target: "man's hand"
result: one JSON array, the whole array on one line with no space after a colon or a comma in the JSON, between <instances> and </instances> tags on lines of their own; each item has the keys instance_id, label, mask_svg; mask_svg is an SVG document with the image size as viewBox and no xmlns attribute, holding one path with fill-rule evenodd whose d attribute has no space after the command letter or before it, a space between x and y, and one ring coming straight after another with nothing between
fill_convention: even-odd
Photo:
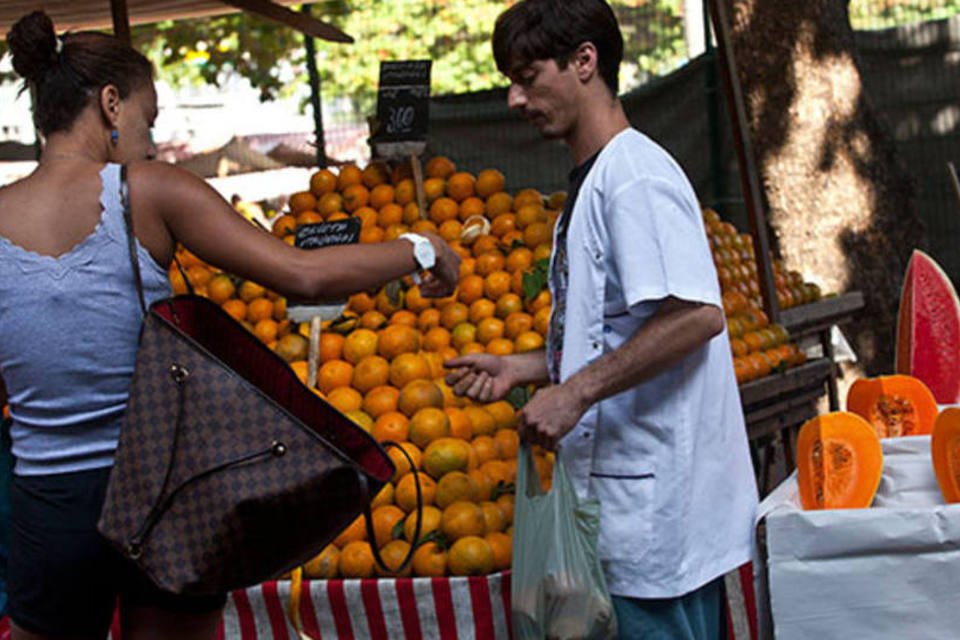
<instances>
[{"instance_id":1,"label":"man's hand","mask_svg":"<svg viewBox=\"0 0 960 640\"><path fill-rule=\"evenodd\" d=\"M573 429L590 405L576 391L563 384L546 387L538 390L518 414L519 423L518 431L522 440L530 444L538 444L547 450L554 451L560 439Z\"/></svg>"},{"instance_id":2,"label":"man's hand","mask_svg":"<svg viewBox=\"0 0 960 640\"><path fill-rule=\"evenodd\" d=\"M436 256L436 265L423 275L420 287L421 292L426 298L443 297L450 295L456 288L459 278L459 267L461 260L460 256L451 248L449 244L433 233L423 232L422 235L428 238L434 248Z\"/></svg>"},{"instance_id":3,"label":"man's hand","mask_svg":"<svg viewBox=\"0 0 960 640\"><path fill-rule=\"evenodd\" d=\"M444 366L452 370L446 377L447 384L451 386L455 394L468 397L473 400L486 403L503 399L514 385L515 381L508 363L504 357L487 354L472 354L445 361Z\"/></svg>"}]
</instances>

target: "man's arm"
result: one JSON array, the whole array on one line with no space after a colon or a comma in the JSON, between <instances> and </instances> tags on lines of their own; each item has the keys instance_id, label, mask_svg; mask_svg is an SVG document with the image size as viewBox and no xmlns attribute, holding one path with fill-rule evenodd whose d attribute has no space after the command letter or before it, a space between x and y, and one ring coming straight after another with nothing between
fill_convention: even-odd
<instances>
[{"instance_id":1,"label":"man's arm","mask_svg":"<svg viewBox=\"0 0 960 640\"><path fill-rule=\"evenodd\" d=\"M597 402L640 384L674 365L724 329L723 311L717 306L667 298L649 320L626 342L616 350L604 355L569 378L562 384L544 388L537 392L520 413L521 434L526 440L552 450L560 439L573 428L588 408Z\"/></svg>"}]
</instances>

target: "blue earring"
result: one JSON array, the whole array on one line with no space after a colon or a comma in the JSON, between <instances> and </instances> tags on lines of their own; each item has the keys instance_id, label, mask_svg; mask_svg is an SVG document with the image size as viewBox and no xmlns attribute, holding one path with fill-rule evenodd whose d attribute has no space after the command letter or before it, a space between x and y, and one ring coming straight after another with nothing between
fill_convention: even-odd
<instances>
[{"instance_id":1,"label":"blue earring","mask_svg":"<svg viewBox=\"0 0 960 640\"><path fill-rule=\"evenodd\" d=\"M115 146L118 144L119 136L118 130L117 129L113 129L110 135L112 144Z\"/></svg>"}]
</instances>

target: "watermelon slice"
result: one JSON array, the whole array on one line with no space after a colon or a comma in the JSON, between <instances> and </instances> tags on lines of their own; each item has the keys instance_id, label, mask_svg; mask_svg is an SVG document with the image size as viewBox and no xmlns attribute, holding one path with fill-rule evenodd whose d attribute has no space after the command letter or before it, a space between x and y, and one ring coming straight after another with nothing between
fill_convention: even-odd
<instances>
[{"instance_id":1,"label":"watermelon slice","mask_svg":"<svg viewBox=\"0 0 960 640\"><path fill-rule=\"evenodd\" d=\"M931 389L938 404L955 404L960 402L960 303L950 279L930 256L919 250L914 250L907 268L900 300L897 331L896 372L918 377Z\"/></svg>"}]
</instances>

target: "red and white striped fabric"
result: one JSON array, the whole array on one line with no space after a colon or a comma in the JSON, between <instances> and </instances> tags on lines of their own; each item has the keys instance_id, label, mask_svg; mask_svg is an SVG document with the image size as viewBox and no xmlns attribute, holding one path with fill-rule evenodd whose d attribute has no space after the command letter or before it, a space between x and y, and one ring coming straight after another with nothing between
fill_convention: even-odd
<instances>
[{"instance_id":1,"label":"red and white striped fabric","mask_svg":"<svg viewBox=\"0 0 960 640\"><path fill-rule=\"evenodd\" d=\"M417 640L423 638L442 640L513 640L509 622L510 598L510 575L509 571L482 577L460 578L421 578L303 581L300 605L301 630L315 640ZM286 612L290 594L290 581L268 582L229 594L217 640L300 640ZM732 640L757 640L756 605L753 586L752 565L748 564L726 575L728 636ZM0 640L9 640L9 623L5 617L0 622ZM115 618L110 639L120 640L119 620Z\"/></svg>"}]
</instances>

